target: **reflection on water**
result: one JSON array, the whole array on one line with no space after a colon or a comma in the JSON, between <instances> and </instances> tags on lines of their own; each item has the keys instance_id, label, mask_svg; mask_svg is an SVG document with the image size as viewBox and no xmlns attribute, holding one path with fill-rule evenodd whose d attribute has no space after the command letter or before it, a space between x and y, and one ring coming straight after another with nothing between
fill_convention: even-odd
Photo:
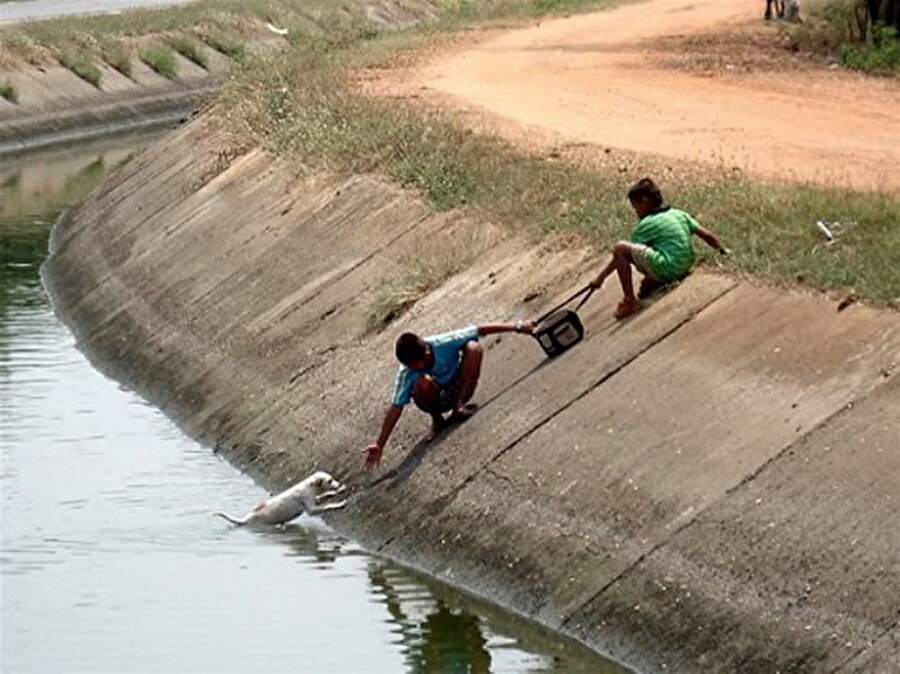
<instances>
[{"instance_id":1,"label":"reflection on water","mask_svg":"<svg viewBox=\"0 0 900 674\"><path fill-rule=\"evenodd\" d=\"M0 164L0 402L0 490L2 494L2 551L0 555L0 661L8 672L401 672L439 674L495 672L616 672L581 648L409 572L371 557L312 518L270 532L233 528L209 515L215 508L238 509L260 500L260 490L246 477L181 435L160 413L91 369L51 312L37 276L54 212L93 186L128 153L128 145L52 155L36 166L20 159L17 166Z\"/></svg>"}]
</instances>

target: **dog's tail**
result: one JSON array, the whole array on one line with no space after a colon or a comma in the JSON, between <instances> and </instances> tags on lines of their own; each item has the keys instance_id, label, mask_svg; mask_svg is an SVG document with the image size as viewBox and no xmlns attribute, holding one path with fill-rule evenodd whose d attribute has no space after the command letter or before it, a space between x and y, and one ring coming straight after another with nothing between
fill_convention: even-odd
<instances>
[{"instance_id":1,"label":"dog's tail","mask_svg":"<svg viewBox=\"0 0 900 674\"><path fill-rule=\"evenodd\" d=\"M245 525L248 519L247 517L242 519L236 518L226 513L222 512L216 512L212 515L220 517L224 519L233 524L240 526Z\"/></svg>"}]
</instances>

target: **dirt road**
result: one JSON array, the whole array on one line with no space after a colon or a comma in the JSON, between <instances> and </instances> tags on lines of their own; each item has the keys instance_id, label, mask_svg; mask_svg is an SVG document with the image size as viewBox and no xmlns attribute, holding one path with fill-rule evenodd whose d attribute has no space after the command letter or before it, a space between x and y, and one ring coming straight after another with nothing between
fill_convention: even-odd
<instances>
[{"instance_id":1,"label":"dirt road","mask_svg":"<svg viewBox=\"0 0 900 674\"><path fill-rule=\"evenodd\" d=\"M546 21L529 28L506 31L438 56L405 80L420 93L425 89L462 108L477 107L494 119L494 127L507 137L521 140L549 132L557 139L735 166L759 176L898 193L900 185L900 83L821 67L732 73L727 64L719 72L702 74L660 65L659 41L737 27L762 16L762 0L650 0L603 12Z\"/></svg>"}]
</instances>

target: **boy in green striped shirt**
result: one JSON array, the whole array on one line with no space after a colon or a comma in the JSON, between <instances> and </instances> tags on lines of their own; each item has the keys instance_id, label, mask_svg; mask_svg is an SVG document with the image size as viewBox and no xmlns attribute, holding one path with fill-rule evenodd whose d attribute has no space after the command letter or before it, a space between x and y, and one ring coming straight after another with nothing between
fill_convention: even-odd
<instances>
[{"instance_id":1,"label":"boy in green striped shirt","mask_svg":"<svg viewBox=\"0 0 900 674\"><path fill-rule=\"evenodd\" d=\"M636 182L629 190L628 198L639 220L631 235L630 241L620 241L614 245L612 259L591 284L595 288L599 288L613 271L617 272L623 291L623 297L614 314L618 320L636 313L641 308L641 301L659 287L682 279L689 273L694 263L694 254L691 235L695 234L713 248L723 254L728 254L727 250L712 231L700 225L689 213L666 205L659 189L649 177ZM634 292L631 268L633 264L644 276L637 297Z\"/></svg>"}]
</instances>

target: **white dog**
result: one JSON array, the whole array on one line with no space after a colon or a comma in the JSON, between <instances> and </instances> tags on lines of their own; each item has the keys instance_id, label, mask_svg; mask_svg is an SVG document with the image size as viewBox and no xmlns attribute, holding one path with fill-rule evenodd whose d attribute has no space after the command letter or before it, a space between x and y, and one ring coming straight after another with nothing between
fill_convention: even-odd
<instances>
[{"instance_id":1,"label":"white dog","mask_svg":"<svg viewBox=\"0 0 900 674\"><path fill-rule=\"evenodd\" d=\"M237 525L277 525L286 523L305 512L312 515L345 507L347 500L320 505L327 499L335 497L345 492L347 488L325 471L318 471L284 491L259 504L243 518L236 518L222 512L213 513Z\"/></svg>"}]
</instances>

